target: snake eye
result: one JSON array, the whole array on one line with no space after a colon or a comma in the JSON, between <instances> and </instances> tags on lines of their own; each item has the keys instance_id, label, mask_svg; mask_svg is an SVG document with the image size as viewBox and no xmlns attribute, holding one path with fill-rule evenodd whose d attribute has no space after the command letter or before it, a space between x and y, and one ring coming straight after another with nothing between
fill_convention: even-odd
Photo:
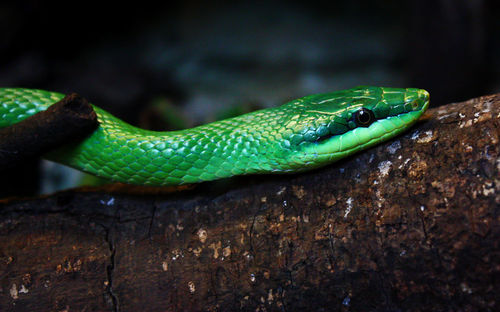
<instances>
[{"instance_id":1,"label":"snake eye","mask_svg":"<svg viewBox=\"0 0 500 312\"><path fill-rule=\"evenodd\" d=\"M371 125L375 120L376 119L374 113L370 110L365 108L361 108L361 109L355 112L354 115L354 120L357 126L363 127L367 127Z\"/></svg>"}]
</instances>

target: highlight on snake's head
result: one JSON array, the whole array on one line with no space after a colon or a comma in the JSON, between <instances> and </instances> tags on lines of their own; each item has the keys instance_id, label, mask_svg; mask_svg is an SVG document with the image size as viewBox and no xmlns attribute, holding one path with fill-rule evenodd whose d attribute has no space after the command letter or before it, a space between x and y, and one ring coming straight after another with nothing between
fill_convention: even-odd
<instances>
[{"instance_id":1,"label":"highlight on snake's head","mask_svg":"<svg viewBox=\"0 0 500 312\"><path fill-rule=\"evenodd\" d=\"M185 130L162 132L143 130L125 123L97 106L93 106L98 118L99 128L83 140L58 149L46 155L47 158L113 181L133 184L163 186L202 182L243 174L297 172L326 165L351 154L391 138L412 126L428 107L429 95L425 90L409 88L405 89L362 86L351 89L303 97L278 107L270 108ZM45 109L63 98L61 93L19 88L0 88L0 128L20 121L37 112Z\"/></svg>"}]
</instances>

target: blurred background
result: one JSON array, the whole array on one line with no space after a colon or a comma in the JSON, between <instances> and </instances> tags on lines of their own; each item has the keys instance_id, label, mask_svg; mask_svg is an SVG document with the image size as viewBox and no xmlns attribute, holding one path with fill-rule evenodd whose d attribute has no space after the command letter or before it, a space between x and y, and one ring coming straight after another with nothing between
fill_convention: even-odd
<instances>
[{"instance_id":1,"label":"blurred background","mask_svg":"<svg viewBox=\"0 0 500 312\"><path fill-rule=\"evenodd\" d=\"M375 1L353 0L327 1L273 1L260 4L241 1L185 1L174 3L153 4L147 2L104 6L105 2L68 2L56 4L30 0L25 1L3 1L0 5L0 86L38 88L66 93L76 92L130 123L153 129L171 129L202 123L219 118L232 107L243 107L237 112L282 104L289 100L311 94L364 85L425 88L430 92L432 107L500 91L500 0L397 0ZM9 194L30 193L41 185L36 178L28 178L15 172L3 190ZM26 165L26 175L37 172L37 164ZM175 117L156 118L158 111ZM55 179L67 179L65 173Z\"/></svg>"}]
</instances>

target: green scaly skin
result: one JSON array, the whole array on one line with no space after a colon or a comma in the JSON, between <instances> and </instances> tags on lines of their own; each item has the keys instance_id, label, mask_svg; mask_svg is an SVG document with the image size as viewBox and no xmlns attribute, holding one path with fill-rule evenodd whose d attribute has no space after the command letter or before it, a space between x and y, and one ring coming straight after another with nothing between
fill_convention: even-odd
<instances>
[{"instance_id":1,"label":"green scaly skin","mask_svg":"<svg viewBox=\"0 0 500 312\"><path fill-rule=\"evenodd\" d=\"M161 186L194 183L245 174L298 172L323 166L396 136L413 125L428 107L429 95L425 90L410 88L357 87L352 89L303 97L278 107L261 110L236 117L180 131L162 132L148 131L131 126L94 105L100 125L92 134L82 141L59 149L49 154L47 158L92 174L115 181L132 184ZM16 123L42 110L63 98L63 94L38 90L15 88L0 88L0 128ZM356 114L362 107L372 111L376 120L371 125L362 127L354 120Z\"/></svg>"}]
</instances>

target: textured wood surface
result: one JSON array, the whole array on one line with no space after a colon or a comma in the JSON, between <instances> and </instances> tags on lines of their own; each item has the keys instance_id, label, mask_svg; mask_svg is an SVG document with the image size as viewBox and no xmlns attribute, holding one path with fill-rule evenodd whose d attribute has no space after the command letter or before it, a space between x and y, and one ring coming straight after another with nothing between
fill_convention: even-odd
<instances>
[{"instance_id":1,"label":"textured wood surface","mask_svg":"<svg viewBox=\"0 0 500 312\"><path fill-rule=\"evenodd\" d=\"M216 184L204 184L179 192L126 193L100 189L75 189L40 198L6 200L0 204L0 311L177 311L190 310L223 311L232 310L265 311L327 310L342 311L473 311L498 309L500 280L500 180L499 171L500 93L433 109L407 134L341 162L302 175L244 177Z\"/></svg>"}]
</instances>

